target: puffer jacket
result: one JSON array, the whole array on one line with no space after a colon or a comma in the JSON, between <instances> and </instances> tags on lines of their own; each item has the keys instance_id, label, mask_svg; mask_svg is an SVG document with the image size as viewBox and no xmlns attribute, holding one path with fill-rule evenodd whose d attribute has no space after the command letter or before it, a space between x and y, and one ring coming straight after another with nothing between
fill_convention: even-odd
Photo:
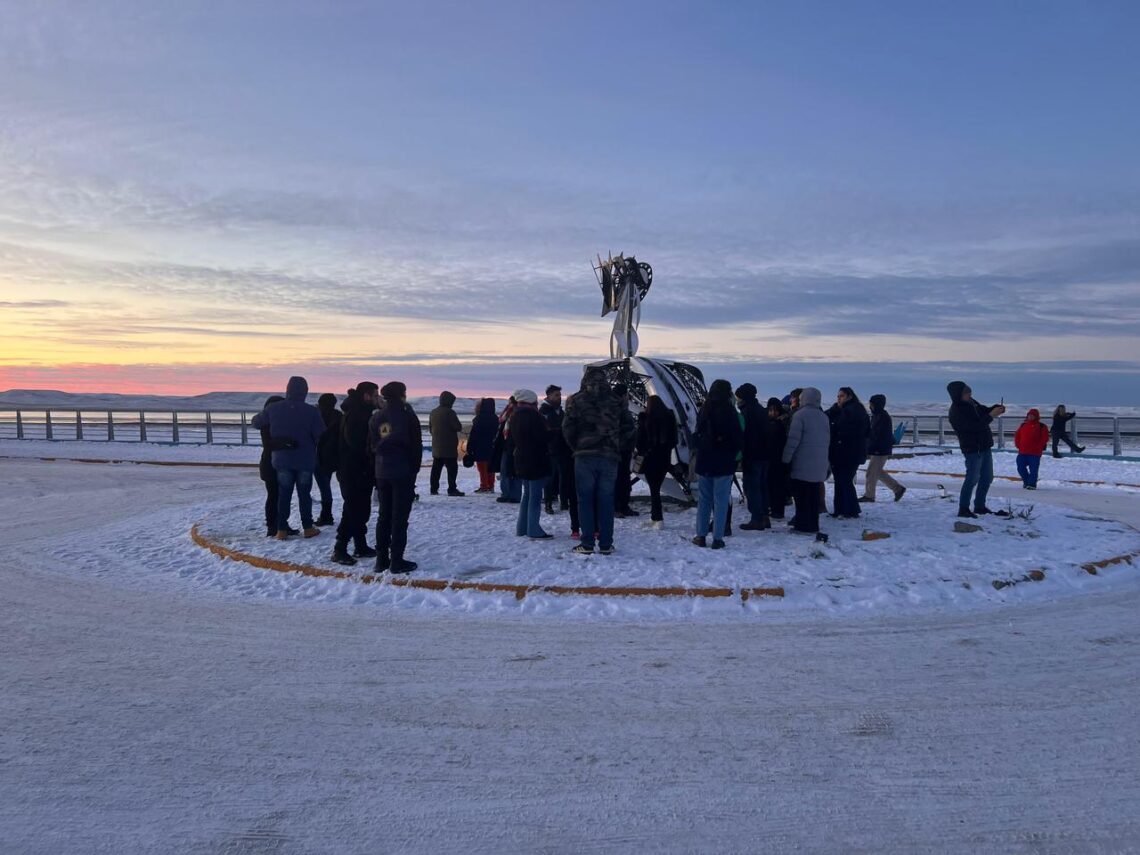
<instances>
[{"instance_id":1,"label":"puffer jacket","mask_svg":"<svg viewBox=\"0 0 1140 855\"><path fill-rule=\"evenodd\" d=\"M827 416L821 409L821 392L816 387L803 388L800 398L800 406L791 417L782 458L783 462L790 466L790 475L792 479L808 482L823 482L826 478L828 469L830 440L830 426Z\"/></svg>"},{"instance_id":2,"label":"puffer jacket","mask_svg":"<svg viewBox=\"0 0 1140 855\"><path fill-rule=\"evenodd\" d=\"M447 459L458 457L459 436L462 432L462 425L453 408L456 398L454 394L445 391L440 395L439 406L432 410L429 416L429 428L431 436L433 457Z\"/></svg>"},{"instance_id":3,"label":"puffer jacket","mask_svg":"<svg viewBox=\"0 0 1140 855\"><path fill-rule=\"evenodd\" d=\"M520 403L516 408L511 418L509 426L510 434L514 441L514 460L516 477L525 480L535 480L547 478L551 475L551 462L547 421L539 412L536 406L528 403Z\"/></svg>"},{"instance_id":4,"label":"puffer jacket","mask_svg":"<svg viewBox=\"0 0 1140 855\"><path fill-rule=\"evenodd\" d=\"M388 480L412 479L416 477L422 461L423 445L422 429L418 418L411 406L398 400L385 400L380 408L371 415L368 427L370 448L375 460L375 476L377 481Z\"/></svg>"},{"instance_id":5,"label":"puffer jacket","mask_svg":"<svg viewBox=\"0 0 1140 855\"><path fill-rule=\"evenodd\" d=\"M628 408L623 407L619 398L613 393L603 375L590 373L584 378L581 389L567 403L563 420L563 435L575 457L594 455L620 461L623 448L631 448L636 438L636 424Z\"/></svg>"},{"instance_id":6,"label":"puffer jacket","mask_svg":"<svg viewBox=\"0 0 1140 855\"><path fill-rule=\"evenodd\" d=\"M1049 442L1050 436L1049 430L1040 420L1040 412L1036 409L1030 409L1027 413L1026 421L1017 429L1014 439L1018 452L1025 455L1036 456L1042 456Z\"/></svg>"}]
</instances>

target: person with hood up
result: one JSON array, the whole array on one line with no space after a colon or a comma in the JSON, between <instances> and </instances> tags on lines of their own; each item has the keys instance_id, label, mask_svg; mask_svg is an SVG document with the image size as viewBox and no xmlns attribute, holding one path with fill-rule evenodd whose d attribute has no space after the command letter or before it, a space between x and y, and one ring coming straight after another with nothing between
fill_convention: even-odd
<instances>
[{"instance_id":1,"label":"person with hood up","mask_svg":"<svg viewBox=\"0 0 1140 855\"><path fill-rule=\"evenodd\" d=\"M522 496L516 526L516 535L529 537L533 539L545 539L553 537L541 528L540 520L544 487L550 478L551 468L549 431L547 422L539 412L537 394L530 389L519 389L513 394L517 404L510 423L510 433L514 440L514 453L515 471L522 484Z\"/></svg>"},{"instance_id":2,"label":"person with hood up","mask_svg":"<svg viewBox=\"0 0 1140 855\"><path fill-rule=\"evenodd\" d=\"M475 493L489 493L494 491L494 473L491 465L495 435L499 424L495 411L495 402L493 398L484 398L479 401L468 438L468 451L475 463L480 479L480 485Z\"/></svg>"},{"instance_id":3,"label":"person with hood up","mask_svg":"<svg viewBox=\"0 0 1140 855\"><path fill-rule=\"evenodd\" d=\"M278 489L277 526L276 539L285 540L289 535L288 521L294 489L297 493L304 537L309 538L320 534L313 521L311 489L317 461L317 443L325 430L325 424L317 408L307 403L308 385L304 377L294 376L289 379L283 401L276 402L254 417L251 424L257 429L267 427L274 444L271 459L277 477Z\"/></svg>"},{"instance_id":4,"label":"person with hood up","mask_svg":"<svg viewBox=\"0 0 1140 855\"><path fill-rule=\"evenodd\" d=\"M769 511L769 519L784 519L789 484L788 467L783 463L782 456L786 441L790 417L779 398L770 397L767 402L767 413L769 421L768 466L767 474Z\"/></svg>"},{"instance_id":5,"label":"person with hood up","mask_svg":"<svg viewBox=\"0 0 1140 855\"><path fill-rule=\"evenodd\" d=\"M1054 410L1052 425L1052 457L1057 458L1063 457L1059 452L1059 443L1063 440L1074 453L1082 453L1086 449L1082 446L1077 446L1068 433L1067 425L1078 413L1067 413L1065 405L1059 404Z\"/></svg>"},{"instance_id":6,"label":"person with hood up","mask_svg":"<svg viewBox=\"0 0 1140 855\"><path fill-rule=\"evenodd\" d=\"M332 562L350 566L359 558L375 557L377 552L367 545L367 528L371 513L372 492L375 486L374 465L369 446L369 423L376 406L378 387L374 382L364 381L349 390L341 406L343 411L337 466L337 476L342 498L342 517L337 529ZM347 553L347 544L351 540L354 546L354 557Z\"/></svg>"},{"instance_id":7,"label":"person with hood up","mask_svg":"<svg viewBox=\"0 0 1140 855\"><path fill-rule=\"evenodd\" d=\"M740 417L733 404L731 383L719 378L711 384L705 401L697 417L695 444L696 450L695 470L698 477L698 501L694 545L705 547L712 517L713 549L723 548L733 479L739 454L743 448L744 433Z\"/></svg>"},{"instance_id":8,"label":"person with hood up","mask_svg":"<svg viewBox=\"0 0 1140 855\"><path fill-rule=\"evenodd\" d=\"M423 440L419 418L406 400L406 385L398 381L391 381L380 389L384 405L371 415L368 428L370 444L375 462L375 475L379 506L376 534L376 555L375 565L377 572L410 573L418 567L416 563L405 559L408 525L415 489L415 482L422 462Z\"/></svg>"},{"instance_id":9,"label":"person with hood up","mask_svg":"<svg viewBox=\"0 0 1140 855\"><path fill-rule=\"evenodd\" d=\"M834 498L834 516L841 518L856 518L861 513L854 481L859 467L867 460L867 441L870 430L869 417L864 407L851 387L842 387L838 390L836 403L827 412L830 422L830 441L829 456L835 485Z\"/></svg>"},{"instance_id":10,"label":"person with hood up","mask_svg":"<svg viewBox=\"0 0 1140 855\"><path fill-rule=\"evenodd\" d=\"M886 398L881 393L870 396L870 434L867 447L868 462L865 479L864 495L859 498L859 502L876 502L876 487L880 481L892 491L896 502L900 500L907 489L884 471L885 464L893 452L894 436L891 415L885 410Z\"/></svg>"},{"instance_id":11,"label":"person with hood up","mask_svg":"<svg viewBox=\"0 0 1140 855\"><path fill-rule=\"evenodd\" d=\"M627 407L623 408L617 396L613 393L603 372L595 367L585 371L579 392L568 401L563 422L563 434L575 460L575 474L581 529L581 541L572 551L581 554L593 554L597 532L599 551L604 555L613 554L614 510L614 489L623 445L636 440L636 425Z\"/></svg>"},{"instance_id":12,"label":"person with hood up","mask_svg":"<svg viewBox=\"0 0 1140 855\"><path fill-rule=\"evenodd\" d=\"M830 441L830 426L828 418L821 408L822 395L817 387L805 387L800 391L798 408L791 418L782 458L783 463L789 467L790 481L795 504L794 532L805 534L816 534L818 539L824 539L819 533L819 518L821 510L820 493L827 475Z\"/></svg>"},{"instance_id":13,"label":"person with hood up","mask_svg":"<svg viewBox=\"0 0 1140 855\"><path fill-rule=\"evenodd\" d=\"M757 389L752 383L743 383L735 392L740 412L744 422L744 431L741 463L742 485L751 519L739 527L743 530L770 530L768 484L769 452L771 428L767 408L757 400Z\"/></svg>"},{"instance_id":14,"label":"person with hood up","mask_svg":"<svg viewBox=\"0 0 1140 855\"><path fill-rule=\"evenodd\" d=\"M277 517L278 495L277 476L272 464L271 455L275 446L268 426L262 422L259 431L262 447L259 463L259 476L265 485L266 497L264 509L267 537L274 537L277 533ZM262 411L285 399L279 395L268 396ZM289 447L289 441L283 441L278 447L285 448ZM288 528L287 534L299 534L298 530Z\"/></svg>"},{"instance_id":15,"label":"person with hood up","mask_svg":"<svg viewBox=\"0 0 1140 855\"><path fill-rule=\"evenodd\" d=\"M439 397L439 405L429 414L429 429L431 434L433 459L429 481L430 495L438 495L442 470L446 467L448 482L447 496L457 497L466 495L457 486L459 439L462 433L462 425L453 407L457 397L449 391L443 391Z\"/></svg>"},{"instance_id":16,"label":"person with hood up","mask_svg":"<svg viewBox=\"0 0 1140 855\"><path fill-rule=\"evenodd\" d=\"M656 394L648 398L644 412L639 416L636 443L637 452L642 458L641 473L649 487L651 499L651 528L663 529L663 509L660 491L672 461L672 456L678 441L677 417Z\"/></svg>"},{"instance_id":17,"label":"person with hood up","mask_svg":"<svg viewBox=\"0 0 1140 855\"><path fill-rule=\"evenodd\" d=\"M314 523L318 526L330 526L334 524L331 479L337 468L341 414L336 410L337 398L331 392L319 395L317 406L325 426L325 430L317 444L317 465L314 475L321 501L321 511Z\"/></svg>"},{"instance_id":18,"label":"person with hood up","mask_svg":"<svg viewBox=\"0 0 1140 855\"><path fill-rule=\"evenodd\" d=\"M992 456L993 436L989 426L994 419L1006 411L1004 404L986 407L973 399L971 389L964 381L952 381L946 387L952 403L949 410L949 421L956 435L965 460L965 478L960 492L958 517L975 518L980 515L995 513L986 507L986 498L993 479L993 463ZM973 495L973 511L969 508ZM998 515L1008 515L1003 511L999 511Z\"/></svg>"},{"instance_id":19,"label":"person with hood up","mask_svg":"<svg viewBox=\"0 0 1140 855\"><path fill-rule=\"evenodd\" d=\"M1050 431L1040 420L1040 412L1036 409L1029 409L1025 421L1016 431L1014 439L1017 450L1016 465L1018 473L1022 480L1024 489L1035 490L1037 486L1040 463L1050 438Z\"/></svg>"}]
</instances>

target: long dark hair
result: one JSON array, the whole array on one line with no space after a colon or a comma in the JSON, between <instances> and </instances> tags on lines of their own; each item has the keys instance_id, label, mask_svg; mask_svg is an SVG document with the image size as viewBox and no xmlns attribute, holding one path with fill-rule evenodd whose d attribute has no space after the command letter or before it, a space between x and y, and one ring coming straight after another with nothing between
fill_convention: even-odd
<instances>
[{"instance_id":1,"label":"long dark hair","mask_svg":"<svg viewBox=\"0 0 1140 855\"><path fill-rule=\"evenodd\" d=\"M646 437L650 446L655 447L667 445L672 441L673 433L671 429L676 423L676 416L666 405L662 398L656 395L650 395L647 401L644 413L645 417L644 426Z\"/></svg>"}]
</instances>

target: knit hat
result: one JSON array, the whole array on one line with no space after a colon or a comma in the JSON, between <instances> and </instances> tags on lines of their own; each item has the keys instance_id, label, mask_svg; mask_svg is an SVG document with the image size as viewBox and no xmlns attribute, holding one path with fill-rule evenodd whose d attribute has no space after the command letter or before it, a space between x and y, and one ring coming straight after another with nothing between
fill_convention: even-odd
<instances>
[{"instance_id":1,"label":"knit hat","mask_svg":"<svg viewBox=\"0 0 1140 855\"><path fill-rule=\"evenodd\" d=\"M752 383L744 383L735 390L735 396L743 400L752 400L756 398L757 394L757 389Z\"/></svg>"},{"instance_id":2,"label":"knit hat","mask_svg":"<svg viewBox=\"0 0 1140 855\"><path fill-rule=\"evenodd\" d=\"M514 399L520 403L524 403L537 404L538 399L535 391L526 388L516 390L513 394Z\"/></svg>"},{"instance_id":3,"label":"knit hat","mask_svg":"<svg viewBox=\"0 0 1140 855\"><path fill-rule=\"evenodd\" d=\"M775 397L770 397L767 402L767 409L774 409L782 411L784 408L784 406L780 399Z\"/></svg>"},{"instance_id":4,"label":"knit hat","mask_svg":"<svg viewBox=\"0 0 1140 855\"><path fill-rule=\"evenodd\" d=\"M405 384L399 381L390 381L383 386L380 390L381 396L387 400L399 400L406 397L407 388Z\"/></svg>"}]
</instances>

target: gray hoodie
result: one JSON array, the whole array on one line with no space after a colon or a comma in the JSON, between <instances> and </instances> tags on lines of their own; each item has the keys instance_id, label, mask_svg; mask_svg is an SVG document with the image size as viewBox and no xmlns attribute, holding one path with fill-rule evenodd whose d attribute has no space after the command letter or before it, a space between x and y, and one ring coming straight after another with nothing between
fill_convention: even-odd
<instances>
[{"instance_id":1,"label":"gray hoodie","mask_svg":"<svg viewBox=\"0 0 1140 855\"><path fill-rule=\"evenodd\" d=\"M827 477L830 440L830 427L828 418L821 408L822 395L819 389L812 387L803 388L800 398L800 408L792 415L782 459L785 464L790 464L790 475L792 479L808 482L823 482Z\"/></svg>"}]
</instances>

